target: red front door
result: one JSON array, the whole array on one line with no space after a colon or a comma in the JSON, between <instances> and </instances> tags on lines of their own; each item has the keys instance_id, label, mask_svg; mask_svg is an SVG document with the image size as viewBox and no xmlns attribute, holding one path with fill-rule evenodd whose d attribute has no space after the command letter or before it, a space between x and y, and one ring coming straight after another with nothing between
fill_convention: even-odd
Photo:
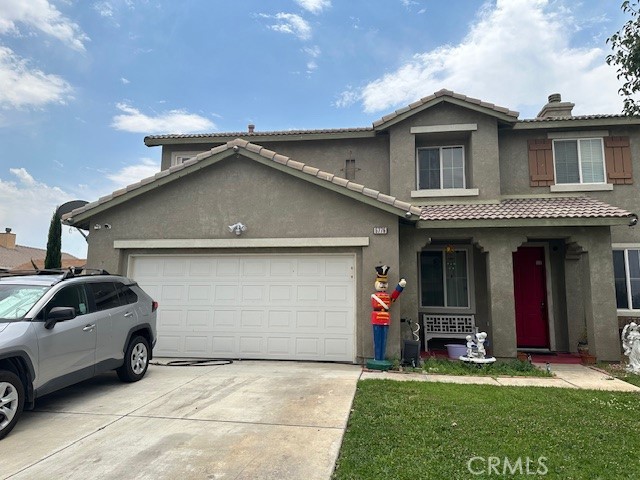
<instances>
[{"instance_id":1,"label":"red front door","mask_svg":"<svg viewBox=\"0 0 640 480\"><path fill-rule=\"evenodd\" d=\"M545 261L543 247L520 247L513 255L514 289L516 321L517 347L549 348L547 305Z\"/></svg>"}]
</instances>

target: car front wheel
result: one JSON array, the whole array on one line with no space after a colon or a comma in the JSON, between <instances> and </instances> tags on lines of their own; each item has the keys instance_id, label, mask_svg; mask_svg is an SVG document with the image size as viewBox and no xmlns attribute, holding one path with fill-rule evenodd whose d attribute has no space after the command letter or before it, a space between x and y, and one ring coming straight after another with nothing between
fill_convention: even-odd
<instances>
[{"instance_id":1,"label":"car front wheel","mask_svg":"<svg viewBox=\"0 0 640 480\"><path fill-rule=\"evenodd\" d=\"M11 371L0 370L0 439L4 438L14 427L22 413L24 405L24 388L22 383L18 376Z\"/></svg>"},{"instance_id":2,"label":"car front wheel","mask_svg":"<svg viewBox=\"0 0 640 480\"><path fill-rule=\"evenodd\" d=\"M140 380L145 374L147 370L149 362L149 343L143 336L135 336L130 342L125 353L125 357L123 366L117 369L117 373L121 381L134 382Z\"/></svg>"}]
</instances>

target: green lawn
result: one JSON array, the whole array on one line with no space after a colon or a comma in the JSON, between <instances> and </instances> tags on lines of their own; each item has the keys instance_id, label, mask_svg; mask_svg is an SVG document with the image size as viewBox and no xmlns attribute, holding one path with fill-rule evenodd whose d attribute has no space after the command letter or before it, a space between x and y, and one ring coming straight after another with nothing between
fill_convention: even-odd
<instances>
[{"instance_id":1,"label":"green lawn","mask_svg":"<svg viewBox=\"0 0 640 480\"><path fill-rule=\"evenodd\" d=\"M470 364L460 361L455 361L444 359L426 358L422 368L425 373L434 374L460 375L487 376L495 377L498 376L523 376L546 377L552 377L553 375L532 365L530 363L517 360L505 361L498 361L492 364L481 365Z\"/></svg>"},{"instance_id":2,"label":"green lawn","mask_svg":"<svg viewBox=\"0 0 640 480\"><path fill-rule=\"evenodd\" d=\"M595 366L605 371L614 377L632 384L640 387L640 375L633 374L625 371L625 364L621 363L615 363L611 364L607 363L599 363Z\"/></svg>"},{"instance_id":3,"label":"green lawn","mask_svg":"<svg viewBox=\"0 0 640 480\"><path fill-rule=\"evenodd\" d=\"M505 387L383 380L360 380L334 477L338 479L386 480L516 478L591 479L640 479L640 408L640 395L633 393L621 393L534 387ZM529 458L529 475L525 468Z\"/></svg>"}]
</instances>

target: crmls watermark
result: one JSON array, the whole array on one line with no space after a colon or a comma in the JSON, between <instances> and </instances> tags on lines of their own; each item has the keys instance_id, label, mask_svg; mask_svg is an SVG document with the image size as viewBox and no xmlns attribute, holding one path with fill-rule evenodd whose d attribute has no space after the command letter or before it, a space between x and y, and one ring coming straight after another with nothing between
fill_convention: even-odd
<instances>
[{"instance_id":1,"label":"crmls watermark","mask_svg":"<svg viewBox=\"0 0 640 480\"><path fill-rule=\"evenodd\" d=\"M547 458L543 456L533 459L529 457L519 457L515 459L511 459L507 457L496 457L494 456L486 457L474 456L467 463L467 467L469 472L474 475L493 475L498 476L519 475L544 476L548 473Z\"/></svg>"}]
</instances>

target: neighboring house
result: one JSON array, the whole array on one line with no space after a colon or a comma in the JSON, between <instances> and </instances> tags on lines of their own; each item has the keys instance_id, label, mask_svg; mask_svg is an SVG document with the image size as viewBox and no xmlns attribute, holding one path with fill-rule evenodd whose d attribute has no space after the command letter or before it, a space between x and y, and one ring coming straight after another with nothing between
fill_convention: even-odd
<instances>
[{"instance_id":1,"label":"neighboring house","mask_svg":"<svg viewBox=\"0 0 640 480\"><path fill-rule=\"evenodd\" d=\"M616 115L572 116L572 105L553 94L536 119L520 120L516 112L444 89L378 120L369 128L266 132L229 133L147 136L147 146L162 146L162 172L76 210L64 218L65 223L89 229L88 266L133 276L160 303L158 355L360 361L372 355L370 304L376 265L390 264L390 289L401 276L409 283L392 311L388 356L400 355L402 316L423 321L426 337L462 337L475 327L488 331L493 355L514 358L518 349L574 351L585 331L591 351L601 360L619 360L618 317L640 313L640 231L635 226L640 196L632 171L640 171L640 119Z\"/></svg>"},{"instance_id":2,"label":"neighboring house","mask_svg":"<svg viewBox=\"0 0 640 480\"><path fill-rule=\"evenodd\" d=\"M33 270L32 260L42 267L46 256L46 250L16 244L16 234L11 232L11 228L6 228L4 233L0 233L0 271L16 269L24 269ZM77 261L84 265L84 260L81 260L67 253L62 253L62 267L76 266Z\"/></svg>"}]
</instances>

